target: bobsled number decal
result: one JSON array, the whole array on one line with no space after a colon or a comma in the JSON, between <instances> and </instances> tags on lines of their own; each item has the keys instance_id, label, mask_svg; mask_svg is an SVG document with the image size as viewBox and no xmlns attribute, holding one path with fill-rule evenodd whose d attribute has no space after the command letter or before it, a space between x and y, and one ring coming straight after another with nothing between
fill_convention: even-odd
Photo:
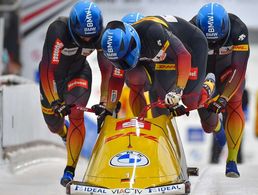
<instances>
[{"instance_id":1,"label":"bobsled number decal","mask_svg":"<svg viewBox=\"0 0 258 195\"><path fill-rule=\"evenodd\" d=\"M116 130L120 130L126 128L136 127L137 129L137 127L143 129L150 130L151 124L147 122L141 121L141 122L135 119L127 119L129 120L125 120L117 122L116 126Z\"/></svg>"},{"instance_id":2,"label":"bobsled number decal","mask_svg":"<svg viewBox=\"0 0 258 195\"><path fill-rule=\"evenodd\" d=\"M110 161L110 165L113 166L120 167L124 167L141 166L147 166L149 163L149 159L144 155L138 152L134 151L125 151L123 152L122 152L113 157Z\"/></svg>"}]
</instances>

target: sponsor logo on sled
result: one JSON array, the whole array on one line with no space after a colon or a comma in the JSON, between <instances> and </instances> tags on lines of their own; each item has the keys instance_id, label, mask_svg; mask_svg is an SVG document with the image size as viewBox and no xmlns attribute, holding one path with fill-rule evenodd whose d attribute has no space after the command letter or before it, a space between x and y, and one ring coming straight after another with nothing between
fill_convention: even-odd
<instances>
[{"instance_id":1,"label":"sponsor logo on sled","mask_svg":"<svg viewBox=\"0 0 258 195\"><path fill-rule=\"evenodd\" d=\"M147 122L141 121L141 122L135 119L129 119L125 120L117 122L116 126L116 130L120 130L126 128L137 127L143 129L150 130L151 126L151 124Z\"/></svg>"},{"instance_id":2,"label":"sponsor logo on sled","mask_svg":"<svg viewBox=\"0 0 258 195\"><path fill-rule=\"evenodd\" d=\"M180 190L181 190L181 186L179 185L171 185L169 186L165 186L161 187L151 188L147 189L149 190L149 193L156 193L158 192L163 193L171 191Z\"/></svg>"},{"instance_id":3,"label":"sponsor logo on sled","mask_svg":"<svg viewBox=\"0 0 258 195\"><path fill-rule=\"evenodd\" d=\"M121 189L113 189L111 190L113 194L142 194L143 190L142 189L132 188L125 188Z\"/></svg>"},{"instance_id":4,"label":"sponsor logo on sled","mask_svg":"<svg viewBox=\"0 0 258 195\"><path fill-rule=\"evenodd\" d=\"M113 166L120 167L124 167L141 166L147 166L149 163L149 159L144 155L138 152L134 151L125 151L123 152L122 152L113 157L110 161L110 165Z\"/></svg>"},{"instance_id":5,"label":"sponsor logo on sled","mask_svg":"<svg viewBox=\"0 0 258 195\"><path fill-rule=\"evenodd\" d=\"M73 185L72 183L71 188L71 194L80 192L88 194L168 194L172 192L175 193L179 193L181 194L185 192L185 185L183 184L178 184L165 186L149 188L149 189L129 188L121 188L107 189L99 187L88 186L80 185Z\"/></svg>"},{"instance_id":6,"label":"sponsor logo on sled","mask_svg":"<svg viewBox=\"0 0 258 195\"><path fill-rule=\"evenodd\" d=\"M107 190L102 188L93 187L87 186L78 185L74 185L73 187L75 191L84 192L94 193L105 194L107 193Z\"/></svg>"}]
</instances>

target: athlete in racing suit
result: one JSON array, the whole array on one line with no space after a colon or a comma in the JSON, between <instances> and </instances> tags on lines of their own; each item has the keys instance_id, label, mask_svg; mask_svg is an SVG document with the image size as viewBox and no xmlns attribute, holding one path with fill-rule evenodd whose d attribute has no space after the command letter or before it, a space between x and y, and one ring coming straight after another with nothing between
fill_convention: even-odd
<instances>
[{"instance_id":1,"label":"athlete in racing suit","mask_svg":"<svg viewBox=\"0 0 258 195\"><path fill-rule=\"evenodd\" d=\"M209 3L201 8L197 16L196 16L190 21L197 26L203 31L207 38L209 47L207 66L207 72L211 72L215 74L216 78L216 92L213 96L218 96L218 99L210 104L208 110L204 108L199 110L199 114L201 118L202 125L205 131L209 132L214 131L223 131L223 128L218 119L218 113L222 112L224 125L228 147L228 153L226 169L226 176L231 177L239 177L240 175L237 169L236 162L239 148L242 138L245 121L242 106L242 98L245 82L245 76L249 53L248 30L245 24L236 16L232 14L228 14L222 6L216 3Z\"/></svg>"},{"instance_id":2,"label":"athlete in racing suit","mask_svg":"<svg viewBox=\"0 0 258 195\"><path fill-rule=\"evenodd\" d=\"M158 98L165 99L166 103L173 105L173 109L174 115L180 115L185 114L185 107L178 103L182 96L183 103L191 109L196 109L201 104L205 102L209 96L207 90L202 87L205 77L206 72L207 48L207 42L203 34L199 29L188 22L178 17L170 16L156 16L152 17L146 17L132 24L133 28L129 25L118 21L113 21L108 24L102 38L102 46L104 53L112 62L116 67L127 71L125 73L126 82L131 90L129 100L133 113L137 116L146 104L143 92L149 90L151 102L155 102ZM152 116L157 116L161 114L168 114L167 109L155 109ZM119 36L124 33L124 36ZM122 43L121 45L116 43Z\"/></svg>"},{"instance_id":3,"label":"athlete in racing suit","mask_svg":"<svg viewBox=\"0 0 258 195\"><path fill-rule=\"evenodd\" d=\"M103 54L100 48L100 35L103 28L102 23L102 16L100 11L96 4L86 1L79 1L72 8L69 18L65 17L61 17L52 22L48 28L44 45L42 59L39 65L40 77L40 85L42 112L45 120L50 131L59 135L66 144L67 152L67 165L64 171L64 175L61 179L61 184L64 186L73 179L75 170L85 137L84 113L75 106L80 106L85 107L89 99L92 83L92 74L91 69L86 59L96 48L97 52L97 57L104 81L102 87L102 96L101 101L106 103L109 99L108 90L108 85L112 87L112 76L110 77L113 67ZM65 122L64 118L67 114L69 118L69 124ZM108 74L110 80L105 80ZM109 104L112 110L112 102Z\"/></svg>"}]
</instances>

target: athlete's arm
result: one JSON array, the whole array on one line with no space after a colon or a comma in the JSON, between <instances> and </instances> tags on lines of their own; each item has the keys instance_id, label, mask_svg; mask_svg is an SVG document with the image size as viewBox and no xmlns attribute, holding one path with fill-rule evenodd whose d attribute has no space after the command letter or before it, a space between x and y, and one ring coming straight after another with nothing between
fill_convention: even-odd
<instances>
[{"instance_id":1,"label":"athlete's arm","mask_svg":"<svg viewBox=\"0 0 258 195\"><path fill-rule=\"evenodd\" d=\"M43 89L47 98L49 103L59 99L56 87L55 72L56 68L60 65L60 54L63 47L64 46L62 40L62 33L64 32L60 31L58 24L59 25L65 25L61 22L57 21L50 25L47 32L43 50L43 54L42 59L39 66L40 72L40 77L42 89Z\"/></svg>"},{"instance_id":2,"label":"athlete's arm","mask_svg":"<svg viewBox=\"0 0 258 195\"><path fill-rule=\"evenodd\" d=\"M100 69L102 79L101 80L101 95L100 102L103 102L109 111L113 111L116 107L118 101L119 101L122 91L124 84L124 71L114 67L110 61L106 58L101 50L98 50L97 55L97 57Z\"/></svg>"},{"instance_id":3,"label":"athlete's arm","mask_svg":"<svg viewBox=\"0 0 258 195\"><path fill-rule=\"evenodd\" d=\"M184 89L187 83L191 68L191 55L180 40L174 35L171 33L168 40L169 42L168 55L172 54L171 53L171 52L176 54L177 60L176 66L177 76L177 80L176 84L178 88L180 88Z\"/></svg>"},{"instance_id":4,"label":"athlete's arm","mask_svg":"<svg viewBox=\"0 0 258 195\"><path fill-rule=\"evenodd\" d=\"M228 100L233 96L245 78L246 71L248 59L249 57L249 46L248 35L248 31L247 27L243 24L237 28L241 28L238 33L236 33L235 37L234 35L233 44L232 63L231 64L232 72L225 86L225 88L221 96Z\"/></svg>"}]
</instances>

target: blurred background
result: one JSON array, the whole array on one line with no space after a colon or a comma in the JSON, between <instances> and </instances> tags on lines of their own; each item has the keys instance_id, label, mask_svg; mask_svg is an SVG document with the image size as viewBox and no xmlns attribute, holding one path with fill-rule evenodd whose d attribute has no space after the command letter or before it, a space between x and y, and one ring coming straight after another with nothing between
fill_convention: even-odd
<instances>
[{"instance_id":1,"label":"blurred background","mask_svg":"<svg viewBox=\"0 0 258 195\"><path fill-rule=\"evenodd\" d=\"M38 86L38 65L41 58L43 45L48 25L59 16L68 16L71 6L76 1L68 0L0 0L0 118L0 162L10 158L12 151L22 148L34 147L40 145L49 145L49 143L56 145L62 145L61 140L50 133L44 123L40 110ZM222 0L217 2L223 5L228 12L233 13L242 19L249 29L249 36L251 51L247 69L246 80L247 101L245 109L247 119L246 124L242 147L242 163L258 163L258 158L257 150L258 146L258 126L257 115L258 111L257 96L258 84L256 79L258 74L258 68L257 64L258 60L258 28L257 15L258 1L254 0L245 1L241 0ZM94 0L102 10L105 24L111 20L119 20L125 15L131 12L139 12L146 16L149 15L173 15L189 20L196 14L202 5L212 1L204 0L116 0ZM186 156L189 164L194 165L213 163L224 163L228 149L224 148L219 155L212 157L212 135L203 134L197 114L194 112L187 118L183 116L178 118L177 122L185 149ZM96 125L95 116L91 114L86 114L85 117L88 132L86 141L87 145L82 152L82 155L88 158L97 136L95 130ZM99 102L99 92L100 76L95 54L94 52L88 59L91 67L94 73L92 94L89 102L89 106ZM44 155L48 156L53 153L41 153L41 159ZM36 154L27 158L40 158ZM24 158L22 162L26 162Z\"/></svg>"}]
</instances>

